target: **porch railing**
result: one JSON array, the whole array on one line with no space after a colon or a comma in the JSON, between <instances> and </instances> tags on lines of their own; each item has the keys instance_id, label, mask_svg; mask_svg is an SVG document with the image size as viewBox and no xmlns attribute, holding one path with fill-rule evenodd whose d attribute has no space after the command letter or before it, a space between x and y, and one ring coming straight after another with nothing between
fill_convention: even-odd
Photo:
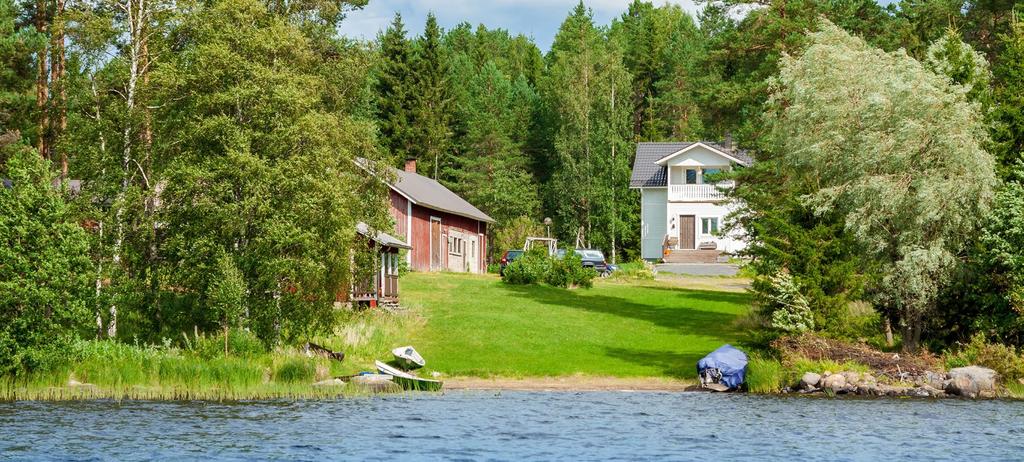
<instances>
[{"instance_id":1,"label":"porch railing","mask_svg":"<svg viewBox=\"0 0 1024 462\"><path fill-rule=\"evenodd\" d=\"M725 190L733 186L733 182L725 182L716 184L698 184L676 185L670 185L668 192L668 201L716 201L725 199Z\"/></svg>"}]
</instances>

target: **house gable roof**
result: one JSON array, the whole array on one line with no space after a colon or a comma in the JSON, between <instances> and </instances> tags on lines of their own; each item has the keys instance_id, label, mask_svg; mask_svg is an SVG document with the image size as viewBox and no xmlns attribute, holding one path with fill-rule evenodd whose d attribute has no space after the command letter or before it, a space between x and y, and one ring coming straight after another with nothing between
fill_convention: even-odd
<instances>
[{"instance_id":1,"label":"house gable roof","mask_svg":"<svg viewBox=\"0 0 1024 462\"><path fill-rule=\"evenodd\" d=\"M396 178L395 182L391 187L417 205L493 224L495 220L435 180L420 175L395 168L393 172Z\"/></svg>"},{"instance_id":2,"label":"house gable roof","mask_svg":"<svg viewBox=\"0 0 1024 462\"><path fill-rule=\"evenodd\" d=\"M495 220L435 180L417 174L392 167L388 167L391 171L395 179L394 183L388 183L389 187L416 205L488 223L494 223ZM367 159L357 159L356 164L372 172L366 164Z\"/></svg>"},{"instance_id":3,"label":"house gable roof","mask_svg":"<svg viewBox=\"0 0 1024 462\"><path fill-rule=\"evenodd\" d=\"M667 166L658 163L663 160L666 162L673 157L699 145L718 152L742 165L748 166L753 164L753 160L744 150L729 149L718 143L702 141L704 142L644 142L638 143L630 182L630 188L658 188L667 186Z\"/></svg>"},{"instance_id":4,"label":"house gable roof","mask_svg":"<svg viewBox=\"0 0 1024 462\"><path fill-rule=\"evenodd\" d=\"M704 147L713 153L745 166L750 166L750 159L744 155L742 159L734 153L728 151L722 146L717 145L704 142L695 142L676 152L667 155L658 160L656 163L663 166L667 165L670 160L698 147Z\"/></svg>"}]
</instances>

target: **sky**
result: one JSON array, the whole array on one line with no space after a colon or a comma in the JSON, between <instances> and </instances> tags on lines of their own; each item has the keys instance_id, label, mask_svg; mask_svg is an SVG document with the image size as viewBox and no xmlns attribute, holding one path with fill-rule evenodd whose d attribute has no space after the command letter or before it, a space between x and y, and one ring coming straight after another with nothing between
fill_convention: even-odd
<instances>
[{"instance_id":1,"label":"sky","mask_svg":"<svg viewBox=\"0 0 1024 462\"><path fill-rule=\"evenodd\" d=\"M356 38L372 39L390 23L396 11L400 12L410 36L422 33L427 13L433 11L441 27L447 30L462 22L468 22L474 26L481 23L490 28L504 28L515 34L523 34L534 39L537 45L546 52L549 48L560 25L579 0L369 0L369 4L362 10L350 12L340 27L341 34ZM622 16L631 0L585 0L586 4L592 9L596 24L609 24L613 18ZM668 3L677 4L696 16L698 9L693 0L669 0ZM656 5L664 4L667 0L653 0Z\"/></svg>"},{"instance_id":2,"label":"sky","mask_svg":"<svg viewBox=\"0 0 1024 462\"><path fill-rule=\"evenodd\" d=\"M580 0L369 0L369 5L362 10L350 12L341 26L341 33L351 37L371 40L390 23L396 11L401 12L407 31L411 36L421 34L427 13L433 11L441 27L447 30L462 22L468 22L474 26L482 23L491 29L500 28L506 29L515 34L523 34L532 38L542 51L547 52L560 25ZM586 5L592 9L596 24L605 25L623 14L631 0L584 0ZM651 0L657 5L668 3L677 4L695 16L700 9L693 0ZM885 5L898 0L877 0L881 4Z\"/></svg>"}]
</instances>

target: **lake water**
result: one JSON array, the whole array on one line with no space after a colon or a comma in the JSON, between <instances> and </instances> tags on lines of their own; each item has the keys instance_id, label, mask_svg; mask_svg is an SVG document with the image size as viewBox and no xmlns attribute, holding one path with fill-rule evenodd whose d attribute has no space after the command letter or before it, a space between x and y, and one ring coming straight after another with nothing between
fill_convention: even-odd
<instances>
[{"instance_id":1,"label":"lake water","mask_svg":"<svg viewBox=\"0 0 1024 462\"><path fill-rule=\"evenodd\" d=\"M687 460L972 460L1024 460L1024 402L886 399L871 400L680 393L550 392L468 392L343 399L331 401L225 403L95 402L65 403L0 403L0 460L80 459L103 460L173 459L236 460L271 459L310 460L340 459L451 460L627 460L650 459Z\"/></svg>"}]
</instances>

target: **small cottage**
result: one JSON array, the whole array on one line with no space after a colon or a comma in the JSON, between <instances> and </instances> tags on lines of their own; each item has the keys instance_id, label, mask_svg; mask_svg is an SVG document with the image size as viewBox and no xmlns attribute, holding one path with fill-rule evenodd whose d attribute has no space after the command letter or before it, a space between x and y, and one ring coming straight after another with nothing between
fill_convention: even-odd
<instances>
[{"instance_id":1,"label":"small cottage","mask_svg":"<svg viewBox=\"0 0 1024 462\"><path fill-rule=\"evenodd\" d=\"M365 238L373 256L373 270L370 277L355 281L348 299L354 303L364 302L372 306L389 304L394 305L398 304L399 298L398 269L400 262L399 251L411 249L408 245L399 239L382 232L373 232L366 223L361 222L356 225L357 232Z\"/></svg>"}]
</instances>

